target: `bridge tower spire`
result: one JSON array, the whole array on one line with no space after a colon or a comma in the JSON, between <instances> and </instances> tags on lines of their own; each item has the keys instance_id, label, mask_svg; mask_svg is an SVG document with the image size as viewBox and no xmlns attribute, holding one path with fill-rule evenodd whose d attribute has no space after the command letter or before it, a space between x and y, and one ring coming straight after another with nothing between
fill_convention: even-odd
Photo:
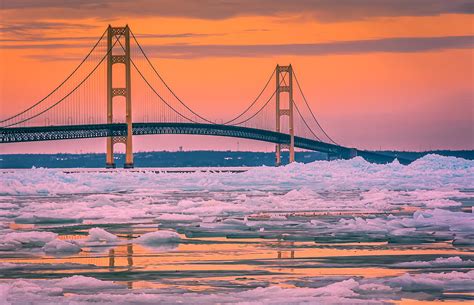
<instances>
[{"instance_id":1,"label":"bridge tower spire","mask_svg":"<svg viewBox=\"0 0 474 305\"><path fill-rule=\"evenodd\" d=\"M294 135L293 96L293 72L291 64L287 66L283 66L277 65L276 68L276 132L280 132L281 128L281 120L283 116L288 116L290 140L290 144L276 144L276 166L281 166L281 153L282 149L289 149L289 162L291 163L295 161L294 143ZM288 102L282 104L281 93L288 93Z\"/></svg>"},{"instance_id":2,"label":"bridge tower spire","mask_svg":"<svg viewBox=\"0 0 474 305\"><path fill-rule=\"evenodd\" d=\"M119 143L124 143L126 147L126 158L124 168L133 168L132 131L132 114L131 91L130 41L130 30L128 26L122 27L112 27L110 24L107 31L107 50L109 51L107 57L107 123L111 124L113 121L114 97L119 96L124 96L126 101L126 115L127 135L123 137L112 136L107 138L106 163L106 168L115 168L114 155L114 144ZM121 88L113 87L113 64L125 64L125 87ZM120 54L114 54L113 45L113 39L123 39L125 51Z\"/></svg>"}]
</instances>

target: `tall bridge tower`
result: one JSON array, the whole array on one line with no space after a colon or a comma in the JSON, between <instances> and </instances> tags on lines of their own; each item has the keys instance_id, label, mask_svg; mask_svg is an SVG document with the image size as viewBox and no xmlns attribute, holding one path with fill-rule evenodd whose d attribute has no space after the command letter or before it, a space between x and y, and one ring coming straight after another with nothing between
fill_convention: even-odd
<instances>
[{"instance_id":1,"label":"tall bridge tower","mask_svg":"<svg viewBox=\"0 0 474 305\"><path fill-rule=\"evenodd\" d=\"M276 144L276 166L281 166L281 153L282 149L289 149L289 161L290 163L295 161L294 144L294 135L293 96L293 72L291 64L288 66L283 66L277 65L276 68L276 132L281 132L281 118L288 115L288 122L290 138L290 144ZM288 101L284 103L281 99L281 93L287 93Z\"/></svg>"},{"instance_id":2,"label":"tall bridge tower","mask_svg":"<svg viewBox=\"0 0 474 305\"><path fill-rule=\"evenodd\" d=\"M107 32L107 112L107 123L111 124L113 121L114 97L119 96L125 97L127 136L119 137L112 136L107 138L106 161L106 168L115 168L114 155L114 145L117 143L124 143L126 147L126 158L124 168L133 168L132 131L132 114L131 91L131 77L130 54L130 30L128 26L122 27L113 27L109 25ZM113 86L113 64L125 64L125 87L118 88ZM124 53L122 48L120 48L122 54L114 54L114 47L113 40L117 40L121 43L120 39L124 40Z\"/></svg>"}]
</instances>

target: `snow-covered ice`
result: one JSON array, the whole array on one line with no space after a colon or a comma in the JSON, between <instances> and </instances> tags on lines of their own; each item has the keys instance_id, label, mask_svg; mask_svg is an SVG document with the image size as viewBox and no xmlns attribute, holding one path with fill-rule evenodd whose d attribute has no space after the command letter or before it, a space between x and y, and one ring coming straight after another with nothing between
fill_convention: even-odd
<instances>
[{"instance_id":1,"label":"snow-covered ice","mask_svg":"<svg viewBox=\"0 0 474 305\"><path fill-rule=\"evenodd\" d=\"M199 172L182 174L126 171L64 173L57 169L10 170L1 173L0 186L0 304L97 304L153 304L160 303L207 304L211 303L274 304L380 304L408 299L429 301L453 298L462 302L472 296L474 284L473 261L474 220L472 209L474 198L474 161L433 155L428 155L405 167L396 161L386 165L368 163L361 158L304 164L295 163L284 167L258 167L242 173L221 173Z\"/></svg>"},{"instance_id":2,"label":"snow-covered ice","mask_svg":"<svg viewBox=\"0 0 474 305\"><path fill-rule=\"evenodd\" d=\"M112 243L118 241L118 237L115 235L101 228L94 228L90 229L88 233L89 233L87 240L87 242L109 243Z\"/></svg>"},{"instance_id":3,"label":"snow-covered ice","mask_svg":"<svg viewBox=\"0 0 474 305\"><path fill-rule=\"evenodd\" d=\"M180 241L180 236L176 232L164 230L159 230L161 231L151 232L147 233L137 238L134 242L141 244L144 244L149 246L158 245L165 243L176 243Z\"/></svg>"},{"instance_id":4,"label":"snow-covered ice","mask_svg":"<svg viewBox=\"0 0 474 305\"><path fill-rule=\"evenodd\" d=\"M24 247L26 248L43 247L47 243L52 241L56 239L57 234L50 232L45 232L32 231L28 232L11 232L4 235L0 237L0 250L10 250L19 249Z\"/></svg>"}]
</instances>

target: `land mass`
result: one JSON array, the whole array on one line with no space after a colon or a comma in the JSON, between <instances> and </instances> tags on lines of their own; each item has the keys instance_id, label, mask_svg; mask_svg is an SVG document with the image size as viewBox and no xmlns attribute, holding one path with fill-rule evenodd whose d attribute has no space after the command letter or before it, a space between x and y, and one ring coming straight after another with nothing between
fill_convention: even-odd
<instances>
[{"instance_id":1,"label":"land mass","mask_svg":"<svg viewBox=\"0 0 474 305\"><path fill-rule=\"evenodd\" d=\"M231 151L180 151L176 152L166 151L158 151L154 152L139 152L134 154L135 167L228 167L251 166L273 166L275 161L275 155L271 152ZM100 168L104 166L105 154L101 153L67 154L62 153L60 154L6 154L0 155L0 168L30 168L34 167L57 168ZM408 159L414 160L428 154L436 154L446 156L451 156L474 160L474 150L453 151L447 150L436 150L438 151L416 152L384 151L380 153L395 155ZM307 163L319 160L327 160L327 155L319 152L296 152L296 162ZM122 154L116 154L116 161L117 167L123 166L125 156ZM288 155L287 153L283 155L283 164L288 163Z\"/></svg>"}]
</instances>

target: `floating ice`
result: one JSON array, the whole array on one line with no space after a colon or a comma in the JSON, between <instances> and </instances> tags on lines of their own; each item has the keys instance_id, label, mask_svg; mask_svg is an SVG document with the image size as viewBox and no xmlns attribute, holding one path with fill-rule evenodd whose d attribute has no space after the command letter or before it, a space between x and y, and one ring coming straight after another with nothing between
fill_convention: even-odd
<instances>
[{"instance_id":1,"label":"floating ice","mask_svg":"<svg viewBox=\"0 0 474 305\"><path fill-rule=\"evenodd\" d=\"M0 304L5 305L11 305L11 304L7 299L8 294L9 292L10 286L7 284L1 284L0 282Z\"/></svg>"},{"instance_id":2,"label":"floating ice","mask_svg":"<svg viewBox=\"0 0 474 305\"><path fill-rule=\"evenodd\" d=\"M83 172L68 174L56 169L9 170L0 178L0 199L0 250L25 252L28 247L32 248L30 255L43 250L52 254L80 248L72 242L59 240L53 232L12 232L13 229L31 228L32 223L38 230L55 225L59 232L81 231L83 227L73 224L82 221L99 226L115 223L131 224L138 222L140 226L131 226L132 230L159 226L170 227L189 237L260 237L278 241L285 245L285 240L307 241L309 247L324 247L324 243L356 241L389 241L383 247L394 247L393 243L407 243L415 245L426 242L443 242L446 247L468 247L473 245L474 220L472 213L466 213L474 196L474 161L440 156L427 156L407 166L395 162L384 165L368 163L361 158L329 162L323 161L279 167L261 167L237 174L224 173L156 174L146 170L138 172L117 170L105 173ZM393 277L367 278L346 276L331 280L310 280L310 287L286 289L267 283L256 289L228 289L202 293L172 293L158 289L143 289L135 287L133 291L124 291L121 285L81 276L56 280L9 280L0 284L0 303L25 304L33 303L58 304L96 304L101 303L130 304L182 303L186 304L233 303L274 304L302 303L317 304L366 304L399 301L401 297L424 296L440 296L445 292L469 292L474 285L472 272L458 272L472 269L472 261L458 252L442 254L438 257L387 265L391 269L426 269ZM130 242L153 247L154 251L169 251L179 246L180 236L174 231L162 230L142 235ZM100 228L92 228L87 239L78 242L95 251L101 246L115 246L120 243L118 237ZM36 267L1 264L2 273L12 275L19 270L31 270ZM55 267L36 264L43 274ZM422 273L432 269L438 271L453 269L457 272ZM303 264L302 260L285 260L289 263Z\"/></svg>"},{"instance_id":3,"label":"floating ice","mask_svg":"<svg viewBox=\"0 0 474 305\"><path fill-rule=\"evenodd\" d=\"M118 237L115 235L106 231L106 230L99 228L93 228L89 230L89 235L87 239L88 242L110 243L112 243L118 241Z\"/></svg>"},{"instance_id":4,"label":"floating ice","mask_svg":"<svg viewBox=\"0 0 474 305\"><path fill-rule=\"evenodd\" d=\"M77 245L73 243L65 241L59 239L55 239L45 244L41 249L47 253L76 253L81 251L81 248Z\"/></svg>"},{"instance_id":5,"label":"floating ice","mask_svg":"<svg viewBox=\"0 0 474 305\"><path fill-rule=\"evenodd\" d=\"M136 289L132 292L128 292L118 285L110 281L103 281L91 277L79 276L74 276L56 280L46 280L34 282L30 280L14 280L1 286L0 300L1 304L32 304L36 303L57 304L69 303L74 304L98 304L107 303L120 305L127 304L173 304L177 303L198 305L205 304L271 304L275 305L290 304L382 304L391 303L400 299L413 297L413 292L419 291L426 292L459 292L468 291L474 283L474 271L464 272L408 274L395 277L373 278L350 278L333 281L316 288L299 287L295 288L283 288L278 286L262 287L253 289L210 293L206 292L176 293L150 289ZM75 292L75 294L69 294L64 292Z\"/></svg>"},{"instance_id":6,"label":"floating ice","mask_svg":"<svg viewBox=\"0 0 474 305\"><path fill-rule=\"evenodd\" d=\"M11 250L24 247L26 248L41 247L52 240L56 239L57 235L56 233L35 231L28 232L15 232L9 233L0 238L0 250Z\"/></svg>"},{"instance_id":7,"label":"floating ice","mask_svg":"<svg viewBox=\"0 0 474 305\"><path fill-rule=\"evenodd\" d=\"M379 165L369 163L358 157L351 160L319 161L307 164L293 164L280 168L266 167L255 168L243 173L237 174L224 173L216 174L197 172L184 175L146 172L131 172L123 171L107 173L88 173L66 174L61 170L53 169L14 170L3 173L0 183L1 194L10 195L24 194L41 195L85 193L109 193L148 188L157 192L176 188L177 180L183 189L192 190L238 190L243 188L257 191L302 189L307 196L312 192L319 190L389 189L402 190L433 189L444 190L456 188L472 188L474 179L474 161L451 157L428 155L407 166L396 164ZM45 178L40 181L36 178L39 174ZM300 195L295 194L294 200Z\"/></svg>"},{"instance_id":8,"label":"floating ice","mask_svg":"<svg viewBox=\"0 0 474 305\"><path fill-rule=\"evenodd\" d=\"M431 232L444 231L447 229L451 232L474 232L474 215L471 213L455 212L439 209L422 211L417 211L413 213L412 217L391 217L387 219L381 218L365 218L357 217L349 219L342 219L334 226L334 230L340 232L376 232L383 233L395 236L407 236L411 234L418 235L424 231Z\"/></svg>"},{"instance_id":9,"label":"floating ice","mask_svg":"<svg viewBox=\"0 0 474 305\"><path fill-rule=\"evenodd\" d=\"M75 276L63 278L63 279L56 281L55 286L58 287L69 290L69 291L74 290L85 290L89 291L93 290L97 290L118 288L117 285L112 282L108 281L104 281L91 277L81 276L75 275Z\"/></svg>"},{"instance_id":10,"label":"floating ice","mask_svg":"<svg viewBox=\"0 0 474 305\"><path fill-rule=\"evenodd\" d=\"M407 273L401 276L389 280L389 284L393 287L400 287L406 291L416 291L431 290L456 292L457 291L468 291L474 287L474 271L462 272L453 271L453 272L432 273L412 274Z\"/></svg>"},{"instance_id":11,"label":"floating ice","mask_svg":"<svg viewBox=\"0 0 474 305\"><path fill-rule=\"evenodd\" d=\"M449 257L445 258L441 257L436 259L432 261L422 261L406 262L394 264L393 266L407 268L412 268L435 267L474 267L474 261L470 260L464 260L457 256L455 257Z\"/></svg>"},{"instance_id":12,"label":"floating ice","mask_svg":"<svg viewBox=\"0 0 474 305\"><path fill-rule=\"evenodd\" d=\"M48 224L52 224L81 223L82 219L80 218L68 217L60 217L62 216L57 217L51 216L48 212L48 214L43 212L44 215L35 214L29 213L25 213L15 218L15 223L24 224L34 224L39 223Z\"/></svg>"},{"instance_id":13,"label":"floating ice","mask_svg":"<svg viewBox=\"0 0 474 305\"><path fill-rule=\"evenodd\" d=\"M143 244L148 246L159 245L165 243L176 243L180 241L180 235L173 231L163 230L159 230L161 231L157 231L144 234L133 241L136 243Z\"/></svg>"},{"instance_id":14,"label":"floating ice","mask_svg":"<svg viewBox=\"0 0 474 305\"><path fill-rule=\"evenodd\" d=\"M158 217L155 219L159 222L183 223L187 223L200 222L201 218L200 217L195 215L181 214L163 214Z\"/></svg>"}]
</instances>

